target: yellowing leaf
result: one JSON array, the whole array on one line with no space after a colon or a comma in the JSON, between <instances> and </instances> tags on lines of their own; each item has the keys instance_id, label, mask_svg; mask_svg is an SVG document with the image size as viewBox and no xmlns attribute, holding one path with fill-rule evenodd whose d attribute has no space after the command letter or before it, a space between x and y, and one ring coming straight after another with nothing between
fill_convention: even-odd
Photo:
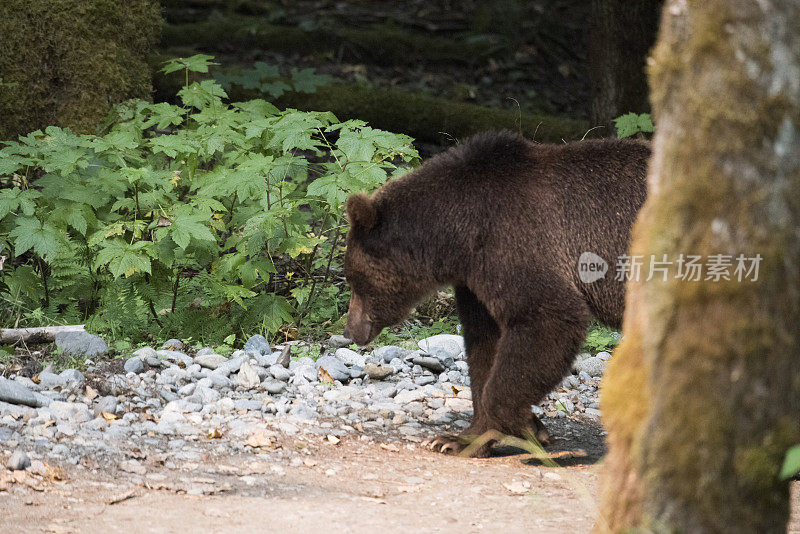
<instances>
[{"instance_id":1,"label":"yellowing leaf","mask_svg":"<svg viewBox=\"0 0 800 534\"><path fill-rule=\"evenodd\" d=\"M334 383L334 379L333 378L324 368L320 367L318 370L318 375L319 381L325 383L329 384L333 384Z\"/></svg>"},{"instance_id":2,"label":"yellowing leaf","mask_svg":"<svg viewBox=\"0 0 800 534\"><path fill-rule=\"evenodd\" d=\"M101 412L101 417L107 421L109 422L117 419L117 415L107 412Z\"/></svg>"}]
</instances>

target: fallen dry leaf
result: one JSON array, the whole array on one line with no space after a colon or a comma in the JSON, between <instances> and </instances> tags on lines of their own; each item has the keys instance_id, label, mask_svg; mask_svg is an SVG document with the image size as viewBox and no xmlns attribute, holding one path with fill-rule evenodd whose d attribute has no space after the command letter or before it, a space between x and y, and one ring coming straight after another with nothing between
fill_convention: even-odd
<instances>
[{"instance_id":1,"label":"fallen dry leaf","mask_svg":"<svg viewBox=\"0 0 800 534\"><path fill-rule=\"evenodd\" d=\"M364 431L363 425L359 422L353 425L355 429L359 432L363 433Z\"/></svg>"},{"instance_id":2,"label":"fallen dry leaf","mask_svg":"<svg viewBox=\"0 0 800 534\"><path fill-rule=\"evenodd\" d=\"M205 436L209 439L219 439L223 437L223 433L217 428L213 428L213 429L209 431Z\"/></svg>"},{"instance_id":3,"label":"fallen dry leaf","mask_svg":"<svg viewBox=\"0 0 800 534\"><path fill-rule=\"evenodd\" d=\"M390 443L390 444L381 443L380 446L383 449L392 452L399 452L399 448L395 445Z\"/></svg>"},{"instance_id":4,"label":"fallen dry leaf","mask_svg":"<svg viewBox=\"0 0 800 534\"><path fill-rule=\"evenodd\" d=\"M109 422L117 419L117 415L107 412L101 412L101 417L107 421Z\"/></svg>"},{"instance_id":5,"label":"fallen dry leaf","mask_svg":"<svg viewBox=\"0 0 800 534\"><path fill-rule=\"evenodd\" d=\"M337 436L329 434L326 437L328 441L329 442L334 445L338 445L341 441Z\"/></svg>"},{"instance_id":6,"label":"fallen dry leaf","mask_svg":"<svg viewBox=\"0 0 800 534\"><path fill-rule=\"evenodd\" d=\"M365 501L381 504L387 504L387 502L383 499L367 496L361 496L361 499Z\"/></svg>"},{"instance_id":7,"label":"fallen dry leaf","mask_svg":"<svg viewBox=\"0 0 800 534\"><path fill-rule=\"evenodd\" d=\"M93 400L94 399L99 395L98 391L93 388L92 387L87 385L85 391L85 395L89 400Z\"/></svg>"},{"instance_id":8,"label":"fallen dry leaf","mask_svg":"<svg viewBox=\"0 0 800 534\"><path fill-rule=\"evenodd\" d=\"M31 381L35 383L35 384L39 384L40 383L40 379L38 374L31 377Z\"/></svg>"},{"instance_id":9,"label":"fallen dry leaf","mask_svg":"<svg viewBox=\"0 0 800 534\"><path fill-rule=\"evenodd\" d=\"M313 467L317 465L317 461L313 459L309 458L307 458L303 460L304 465L305 465L308 467Z\"/></svg>"}]
</instances>

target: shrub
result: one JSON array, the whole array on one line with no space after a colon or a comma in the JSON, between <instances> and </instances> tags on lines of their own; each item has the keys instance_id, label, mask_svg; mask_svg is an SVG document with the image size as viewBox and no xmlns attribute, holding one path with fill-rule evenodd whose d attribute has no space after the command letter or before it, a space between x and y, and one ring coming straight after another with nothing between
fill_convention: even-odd
<instances>
[{"instance_id":1,"label":"shrub","mask_svg":"<svg viewBox=\"0 0 800 534\"><path fill-rule=\"evenodd\" d=\"M341 123L329 112L280 111L262 99L227 104L225 90L213 79L188 83L190 71L208 72L209 55L168 62L165 71L184 70L187 83L178 94L179 105L131 100L115 107L105 135L79 135L54 125L4 144L0 159L0 246L14 252L0 273L0 323L27 325L58 317L62 322L87 322L90 328L109 331L116 336L172 335L218 341L230 334L259 330L266 335L293 331L307 321L318 325L340 318L346 304L339 262L343 241L343 205L350 192L375 189L396 169L395 163L418 159L409 137L373 129L357 119Z\"/></svg>"}]
</instances>

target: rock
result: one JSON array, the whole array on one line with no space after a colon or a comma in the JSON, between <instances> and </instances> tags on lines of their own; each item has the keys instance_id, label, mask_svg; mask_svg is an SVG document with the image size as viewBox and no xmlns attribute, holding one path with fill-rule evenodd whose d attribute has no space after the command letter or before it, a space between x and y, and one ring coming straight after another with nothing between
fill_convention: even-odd
<instances>
[{"instance_id":1,"label":"rock","mask_svg":"<svg viewBox=\"0 0 800 534\"><path fill-rule=\"evenodd\" d=\"M332 335L328 341L328 345L334 348L339 348L346 347L353 343L350 339L342 335Z\"/></svg>"},{"instance_id":2,"label":"rock","mask_svg":"<svg viewBox=\"0 0 800 534\"><path fill-rule=\"evenodd\" d=\"M444 364L440 361L438 357L428 356L417 356L412 359L413 363L429 369L435 372L443 372L445 368Z\"/></svg>"},{"instance_id":3,"label":"rock","mask_svg":"<svg viewBox=\"0 0 800 534\"><path fill-rule=\"evenodd\" d=\"M119 463L118 468L122 471L134 474L141 475L145 475L147 471L146 467L136 460L131 459Z\"/></svg>"},{"instance_id":4,"label":"rock","mask_svg":"<svg viewBox=\"0 0 800 534\"><path fill-rule=\"evenodd\" d=\"M106 413L115 414L118 404L116 397L112 396L105 396L96 400L94 407L94 415L99 417L101 413Z\"/></svg>"},{"instance_id":5,"label":"rock","mask_svg":"<svg viewBox=\"0 0 800 534\"><path fill-rule=\"evenodd\" d=\"M443 360L448 358L457 359L463 354L465 350L463 337L459 335L447 334L441 334L432 336L419 341L418 344L419 348L427 354Z\"/></svg>"},{"instance_id":6,"label":"rock","mask_svg":"<svg viewBox=\"0 0 800 534\"><path fill-rule=\"evenodd\" d=\"M416 389L412 390L408 390L400 391L395 395L394 400L397 404L406 404L412 402L424 400L426 396L424 391L421 389Z\"/></svg>"},{"instance_id":7,"label":"rock","mask_svg":"<svg viewBox=\"0 0 800 534\"><path fill-rule=\"evenodd\" d=\"M124 370L127 372L138 374L142 373L144 370L144 364L143 360L141 356L133 356L125 361Z\"/></svg>"},{"instance_id":8,"label":"rock","mask_svg":"<svg viewBox=\"0 0 800 534\"><path fill-rule=\"evenodd\" d=\"M225 362L221 363L214 372L227 376L230 374L238 372L242 364L247 358L245 355L239 355L241 356L232 357Z\"/></svg>"},{"instance_id":9,"label":"rock","mask_svg":"<svg viewBox=\"0 0 800 534\"><path fill-rule=\"evenodd\" d=\"M322 367L334 380L338 380L344 382L350 379L351 377L350 373L346 365L340 360L332 356L321 356L316 362L315 366L318 371Z\"/></svg>"},{"instance_id":10,"label":"rock","mask_svg":"<svg viewBox=\"0 0 800 534\"><path fill-rule=\"evenodd\" d=\"M254 352L250 352L249 355L255 355L256 362L261 366L267 368L271 366L276 364L280 356L281 353L275 352L268 354L258 354Z\"/></svg>"},{"instance_id":11,"label":"rock","mask_svg":"<svg viewBox=\"0 0 800 534\"><path fill-rule=\"evenodd\" d=\"M394 373L394 367L387 365L378 365L374 363L367 363L363 369L364 373L372 379L375 380L382 380Z\"/></svg>"},{"instance_id":12,"label":"rock","mask_svg":"<svg viewBox=\"0 0 800 534\"><path fill-rule=\"evenodd\" d=\"M595 357L590 357L585 359L576 361L574 365L575 369L579 372L584 372L593 377L597 377L602 376L605 367L605 363L602 359Z\"/></svg>"},{"instance_id":13,"label":"rock","mask_svg":"<svg viewBox=\"0 0 800 534\"><path fill-rule=\"evenodd\" d=\"M389 364L393 359L398 358L401 360L413 351L396 346L389 345L381 347L375 349L372 354L378 361L382 361Z\"/></svg>"},{"instance_id":14,"label":"rock","mask_svg":"<svg viewBox=\"0 0 800 534\"><path fill-rule=\"evenodd\" d=\"M71 332L60 332L55 335L55 344L57 348L61 349L64 354L69 355L75 354L84 356L88 358L94 358L104 356L108 353L108 347L104 340L100 337L83 331L75 331Z\"/></svg>"},{"instance_id":15,"label":"rock","mask_svg":"<svg viewBox=\"0 0 800 534\"><path fill-rule=\"evenodd\" d=\"M160 350L155 352L158 357L175 364L182 363L186 367L188 367L194 363L193 359L185 353L179 351L167 350Z\"/></svg>"},{"instance_id":16,"label":"rock","mask_svg":"<svg viewBox=\"0 0 800 534\"><path fill-rule=\"evenodd\" d=\"M276 364L281 365L288 369L290 365L291 359L291 345L286 345L280 352L280 354L276 361Z\"/></svg>"},{"instance_id":17,"label":"rock","mask_svg":"<svg viewBox=\"0 0 800 534\"><path fill-rule=\"evenodd\" d=\"M163 350L176 351L180 351L185 347L182 341L178 339L169 339L163 344L161 348Z\"/></svg>"},{"instance_id":18,"label":"rock","mask_svg":"<svg viewBox=\"0 0 800 534\"><path fill-rule=\"evenodd\" d=\"M81 385L85 382L85 378L83 374L79 371L75 369L67 369L63 371L58 375L66 382L66 387L71 388L77 387Z\"/></svg>"},{"instance_id":19,"label":"rock","mask_svg":"<svg viewBox=\"0 0 800 534\"><path fill-rule=\"evenodd\" d=\"M205 347L198 350L195 355L195 359L200 356L202 356L210 354L216 354L216 352L211 348Z\"/></svg>"},{"instance_id":20,"label":"rock","mask_svg":"<svg viewBox=\"0 0 800 534\"><path fill-rule=\"evenodd\" d=\"M272 378L268 378L262 383L262 387L269 393L273 395L276 395L284 391L286 387L286 382L276 379Z\"/></svg>"},{"instance_id":21,"label":"rock","mask_svg":"<svg viewBox=\"0 0 800 534\"><path fill-rule=\"evenodd\" d=\"M67 383L65 379L64 379L58 375L46 370L39 373L39 383L41 388L47 390L53 390L65 388Z\"/></svg>"},{"instance_id":22,"label":"rock","mask_svg":"<svg viewBox=\"0 0 800 534\"><path fill-rule=\"evenodd\" d=\"M47 398L39 394L32 392L20 384L0 376L0 401L7 402L13 404L20 404L32 407L38 407L45 406L50 402Z\"/></svg>"},{"instance_id":23,"label":"rock","mask_svg":"<svg viewBox=\"0 0 800 534\"><path fill-rule=\"evenodd\" d=\"M272 352L268 342L265 337L259 334L257 334L250 337L246 342L244 348L245 353L253 351L263 355L265 354L269 354Z\"/></svg>"},{"instance_id":24,"label":"rock","mask_svg":"<svg viewBox=\"0 0 800 534\"><path fill-rule=\"evenodd\" d=\"M205 387L196 387L193 397L197 399L197 402L204 405L214 403L220 399L220 393L216 390Z\"/></svg>"},{"instance_id":25,"label":"rock","mask_svg":"<svg viewBox=\"0 0 800 534\"><path fill-rule=\"evenodd\" d=\"M218 354L210 353L206 353L201 355L199 353L194 359L195 363L199 364L202 367L213 370L218 368L218 366L229 360L226 357Z\"/></svg>"},{"instance_id":26,"label":"rock","mask_svg":"<svg viewBox=\"0 0 800 534\"><path fill-rule=\"evenodd\" d=\"M157 358L157 353L153 348L147 347L143 347L133 352L134 356L140 357L143 361L149 358Z\"/></svg>"},{"instance_id":27,"label":"rock","mask_svg":"<svg viewBox=\"0 0 800 534\"><path fill-rule=\"evenodd\" d=\"M257 370L248 362L243 362L240 367L237 377L237 384L246 389L251 389L256 387L260 384L260 380Z\"/></svg>"},{"instance_id":28,"label":"rock","mask_svg":"<svg viewBox=\"0 0 800 534\"><path fill-rule=\"evenodd\" d=\"M348 365L361 367L363 368L366 363L366 357L350 349L346 348L338 348L335 353L335 357L343 362Z\"/></svg>"},{"instance_id":29,"label":"rock","mask_svg":"<svg viewBox=\"0 0 800 534\"><path fill-rule=\"evenodd\" d=\"M31 462L27 454L21 450L17 449L12 454L9 460L7 465L9 469L13 471L24 470L31 466Z\"/></svg>"},{"instance_id":30,"label":"rock","mask_svg":"<svg viewBox=\"0 0 800 534\"><path fill-rule=\"evenodd\" d=\"M424 386L436 382L436 376L429 374L419 376L414 379L414 383L419 386Z\"/></svg>"},{"instance_id":31,"label":"rock","mask_svg":"<svg viewBox=\"0 0 800 534\"><path fill-rule=\"evenodd\" d=\"M606 351L602 351L595 356L605 362L609 360L611 358L611 354L610 353Z\"/></svg>"},{"instance_id":32,"label":"rock","mask_svg":"<svg viewBox=\"0 0 800 534\"><path fill-rule=\"evenodd\" d=\"M278 364L276 364L269 367L269 371L272 376L276 379L280 381L287 382L291 377L291 372L286 368Z\"/></svg>"},{"instance_id":33,"label":"rock","mask_svg":"<svg viewBox=\"0 0 800 534\"><path fill-rule=\"evenodd\" d=\"M464 412L473 410L473 406L472 401L468 399L456 398L446 398L445 401L445 407L454 412Z\"/></svg>"},{"instance_id":34,"label":"rock","mask_svg":"<svg viewBox=\"0 0 800 534\"><path fill-rule=\"evenodd\" d=\"M58 401L52 401L48 408L52 416L56 421L60 421L74 423L80 423L88 421L92 419L92 415L87 405L80 403L74 403Z\"/></svg>"},{"instance_id":35,"label":"rock","mask_svg":"<svg viewBox=\"0 0 800 534\"><path fill-rule=\"evenodd\" d=\"M560 398L556 401L555 406L556 410L564 412L567 414L572 414L575 408L573 403L570 399L566 398Z\"/></svg>"}]
</instances>

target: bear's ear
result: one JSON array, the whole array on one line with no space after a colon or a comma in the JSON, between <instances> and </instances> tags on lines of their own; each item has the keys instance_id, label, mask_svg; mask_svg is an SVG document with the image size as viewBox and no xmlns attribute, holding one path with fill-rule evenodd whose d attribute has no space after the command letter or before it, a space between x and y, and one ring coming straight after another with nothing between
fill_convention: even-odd
<instances>
[{"instance_id":1,"label":"bear's ear","mask_svg":"<svg viewBox=\"0 0 800 534\"><path fill-rule=\"evenodd\" d=\"M350 196L347 201L347 211L348 217L351 227L355 228L361 231L367 232L374 227L377 220L377 211L373 202L367 194L363 193L357 193Z\"/></svg>"}]
</instances>

